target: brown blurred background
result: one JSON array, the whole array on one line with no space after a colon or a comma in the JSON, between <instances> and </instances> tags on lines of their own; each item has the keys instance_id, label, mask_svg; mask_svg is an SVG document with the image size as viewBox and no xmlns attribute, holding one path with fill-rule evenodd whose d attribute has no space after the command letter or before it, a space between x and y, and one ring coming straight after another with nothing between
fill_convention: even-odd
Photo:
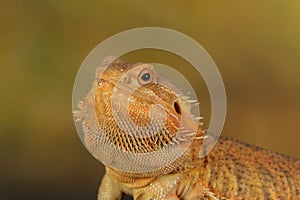
<instances>
[{"instance_id":1,"label":"brown blurred background","mask_svg":"<svg viewBox=\"0 0 300 200\"><path fill-rule=\"evenodd\" d=\"M138 0L124 1L67 1L3 0L0 9L0 62L1 66L0 81L1 100L0 131L0 200L27 199L96 199L97 188L103 172L102 165L87 152L81 142L74 127L71 111L72 86L77 70L88 52L100 42L112 35L128 29L145 26L156 26L174 29L190 36L204 46L216 63L224 79L228 100L227 118L223 134L238 139L295 157L300 158L300 134L299 130L300 106L300 1L296 0L284 1L280 0L212 1L196 0L190 1L169 0L163 1L142 1ZM140 52L141 61L155 60L160 62L160 52ZM209 104L205 99L201 105L203 116L209 116ZM168 64L175 63L172 55L162 54Z\"/></svg>"}]
</instances>

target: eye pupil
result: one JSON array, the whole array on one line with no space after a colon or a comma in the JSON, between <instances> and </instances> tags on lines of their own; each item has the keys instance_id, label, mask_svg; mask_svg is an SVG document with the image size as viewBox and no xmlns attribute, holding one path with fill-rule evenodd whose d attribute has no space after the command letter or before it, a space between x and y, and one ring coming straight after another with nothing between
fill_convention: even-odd
<instances>
[{"instance_id":1,"label":"eye pupil","mask_svg":"<svg viewBox=\"0 0 300 200\"><path fill-rule=\"evenodd\" d=\"M145 81L149 81L151 76L150 73L145 73L144 75L143 73L142 80Z\"/></svg>"}]
</instances>

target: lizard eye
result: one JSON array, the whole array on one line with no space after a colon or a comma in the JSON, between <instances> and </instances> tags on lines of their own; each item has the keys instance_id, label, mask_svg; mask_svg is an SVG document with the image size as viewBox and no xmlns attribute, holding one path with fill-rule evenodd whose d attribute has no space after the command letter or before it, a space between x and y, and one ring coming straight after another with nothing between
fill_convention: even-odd
<instances>
[{"instance_id":1,"label":"lizard eye","mask_svg":"<svg viewBox=\"0 0 300 200\"><path fill-rule=\"evenodd\" d=\"M147 73L143 74L141 78L142 78L143 81L149 81L151 77L150 73Z\"/></svg>"},{"instance_id":2,"label":"lizard eye","mask_svg":"<svg viewBox=\"0 0 300 200\"><path fill-rule=\"evenodd\" d=\"M154 79L154 75L152 71L147 69L143 71L142 71L138 77L138 80L141 85L143 85L151 83Z\"/></svg>"}]
</instances>

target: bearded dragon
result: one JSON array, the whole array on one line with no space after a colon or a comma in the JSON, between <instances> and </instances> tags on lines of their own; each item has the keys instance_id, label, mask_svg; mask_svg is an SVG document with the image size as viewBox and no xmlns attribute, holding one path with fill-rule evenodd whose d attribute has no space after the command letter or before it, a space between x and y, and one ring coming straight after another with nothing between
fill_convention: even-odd
<instances>
[{"instance_id":1,"label":"bearded dragon","mask_svg":"<svg viewBox=\"0 0 300 200\"><path fill-rule=\"evenodd\" d=\"M156 73L153 65L142 63L129 64L120 58L111 58L105 60L101 66L96 69L95 78L91 89L79 104L80 110L73 112L81 125L84 133L84 143L94 157L104 163L106 171L99 189L98 200L120 200L124 193L133 196L135 200L167 200L236 199L300 199L300 161L296 159L225 137L220 137L213 149L204 157L200 157L199 153L207 136L201 125L190 112L193 102L171 83Z\"/></svg>"}]
</instances>

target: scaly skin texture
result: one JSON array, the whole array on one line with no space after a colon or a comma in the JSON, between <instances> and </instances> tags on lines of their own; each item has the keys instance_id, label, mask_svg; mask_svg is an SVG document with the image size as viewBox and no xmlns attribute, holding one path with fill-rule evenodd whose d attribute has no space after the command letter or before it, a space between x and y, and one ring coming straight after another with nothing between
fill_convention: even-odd
<instances>
[{"instance_id":1,"label":"scaly skin texture","mask_svg":"<svg viewBox=\"0 0 300 200\"><path fill-rule=\"evenodd\" d=\"M98 68L92 89L79 105L80 109L74 113L83 126L85 143L90 152L98 159L106 163L106 172L99 189L98 200L120 200L123 193L131 195L137 200L168 200L233 199L300 199L300 161L286 156L230 139L221 137L211 152L203 158L199 157L200 150L204 145L205 134L190 112L192 102L170 83L156 74L152 66L144 64L129 64L118 58L107 67ZM162 160L147 160L140 166L132 166L136 160L126 161L124 152L137 159L139 155L164 149L169 146L184 151L181 155L170 161L168 165L157 168L152 167L161 164ZM157 130L152 127L147 127L153 120L149 114L152 105L158 105L166 112L164 126ZM117 121L118 116L129 126L130 135L126 132L125 127L121 128ZM111 148L104 153L103 146L108 143L117 147L116 154ZM113 113L113 101L117 102L117 113ZM162 151L163 159L168 159L168 154ZM153 114L161 117L159 108ZM114 164L124 158L123 164ZM123 118L130 116L130 123ZM111 57L103 61L110 63ZM134 123L140 128L132 128ZM113 96L115 91L120 96ZM132 172L135 168L141 171ZM130 86L133 90L127 90ZM140 127L146 127L143 131Z\"/></svg>"}]
</instances>

